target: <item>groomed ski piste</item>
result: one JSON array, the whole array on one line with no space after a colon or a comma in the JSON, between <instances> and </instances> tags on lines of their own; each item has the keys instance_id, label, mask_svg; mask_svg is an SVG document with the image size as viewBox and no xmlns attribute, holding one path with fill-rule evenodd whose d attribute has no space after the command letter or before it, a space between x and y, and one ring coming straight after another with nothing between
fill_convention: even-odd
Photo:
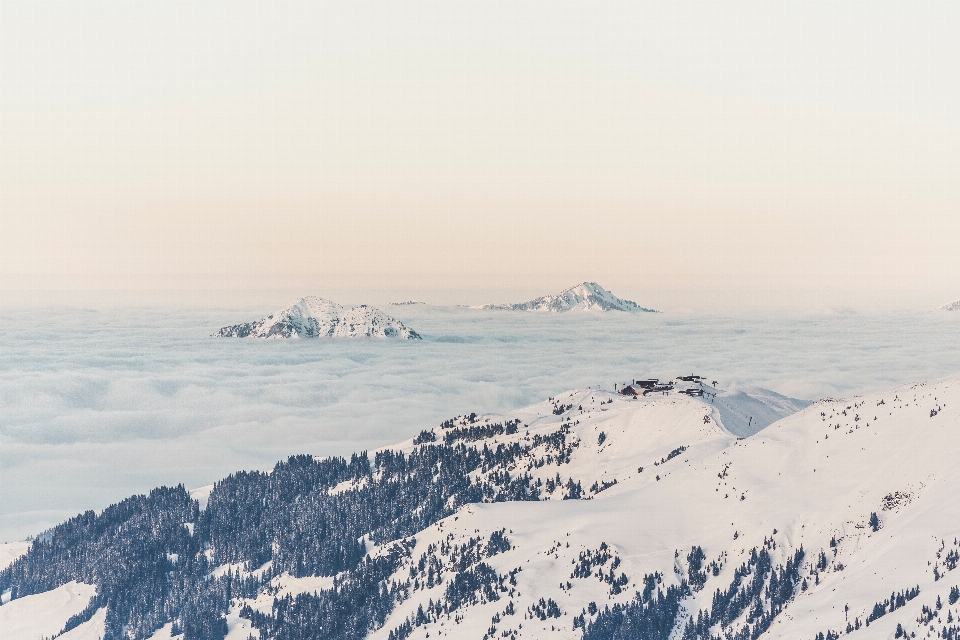
<instances>
[{"instance_id":1,"label":"groomed ski piste","mask_svg":"<svg viewBox=\"0 0 960 640\"><path fill-rule=\"evenodd\" d=\"M735 415L737 391L691 397L676 390L634 398L595 389L572 390L508 415L460 416L385 451L409 453L447 441L492 451L518 444L523 453L504 464L477 468L474 479L530 476L540 500L468 503L414 535L366 548L370 558L394 557L399 565L381 587L389 590L392 606L381 622L372 622L368 637L377 640L441 638L579 639L584 638L833 638L960 637L960 579L960 376L847 399L824 399L780 419L747 438L737 436L724 425L724 415ZM7 601L0 609L0 637L10 640L55 636L94 597L95 587L71 581L51 591ZM273 576L254 598L234 598L226 616L229 640L262 637L250 621L257 613L274 617L286 596L332 589L335 577L283 575ZM59 637L96 639L104 634L105 609ZM240 564L217 567L214 572L267 576L272 566ZM330 495L378 480L374 475L330 487ZM172 638L170 622L151 637ZM7 547L6 563L26 549ZM789 403L777 401L770 410L789 411Z\"/></svg>"}]
</instances>

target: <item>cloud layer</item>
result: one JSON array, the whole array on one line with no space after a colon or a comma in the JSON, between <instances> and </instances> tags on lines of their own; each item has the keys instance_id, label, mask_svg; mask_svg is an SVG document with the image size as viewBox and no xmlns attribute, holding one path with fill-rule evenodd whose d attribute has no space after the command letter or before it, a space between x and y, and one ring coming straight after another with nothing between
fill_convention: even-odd
<instances>
[{"instance_id":1,"label":"cloud layer","mask_svg":"<svg viewBox=\"0 0 960 640\"><path fill-rule=\"evenodd\" d=\"M751 317L609 314L546 315L428 307L390 308L404 322L424 335L424 342L348 340L265 341L209 338L215 328L256 314L247 309L6 309L0 320L0 541L24 537L87 508L99 509L124 496L164 483L200 486L238 469L268 468L277 460L296 453L342 454L401 441L455 413L508 411L572 387L606 387L638 377L701 373L725 386L756 385L805 399L849 395L960 371L960 347L955 338L960 315L937 313L889 315L836 314L801 317Z\"/></svg>"}]
</instances>

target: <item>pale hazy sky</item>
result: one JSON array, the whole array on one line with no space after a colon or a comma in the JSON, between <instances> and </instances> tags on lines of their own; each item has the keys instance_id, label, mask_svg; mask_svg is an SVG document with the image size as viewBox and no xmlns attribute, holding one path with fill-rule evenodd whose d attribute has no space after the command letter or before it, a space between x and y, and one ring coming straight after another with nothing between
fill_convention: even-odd
<instances>
[{"instance_id":1,"label":"pale hazy sky","mask_svg":"<svg viewBox=\"0 0 960 640\"><path fill-rule=\"evenodd\" d=\"M859 290L888 300L960 298L960 2L454 2L1 2L0 7L0 289L302 289L305 294L356 288L546 292L587 279L642 301L667 292L687 291L687 303L712 294L761 300L775 290L821 295Z\"/></svg>"}]
</instances>

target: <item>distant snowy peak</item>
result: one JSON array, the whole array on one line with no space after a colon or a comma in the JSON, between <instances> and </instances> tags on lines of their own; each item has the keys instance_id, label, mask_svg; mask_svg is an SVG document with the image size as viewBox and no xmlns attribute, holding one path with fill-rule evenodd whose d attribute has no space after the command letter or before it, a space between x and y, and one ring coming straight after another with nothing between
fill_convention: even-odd
<instances>
[{"instance_id":1,"label":"distant snowy peak","mask_svg":"<svg viewBox=\"0 0 960 640\"><path fill-rule=\"evenodd\" d=\"M552 312L562 312L575 310L596 311L656 312L654 310L640 307L637 303L617 297L595 282L585 282L554 295L541 297L523 303L494 305L483 305L482 309L495 309L525 311Z\"/></svg>"},{"instance_id":2,"label":"distant snowy peak","mask_svg":"<svg viewBox=\"0 0 960 640\"><path fill-rule=\"evenodd\" d=\"M365 305L354 307L343 307L329 300L317 297L306 297L292 305L254 322L224 327L215 333L215 337L297 338L336 337L359 337L421 339L419 334L378 309Z\"/></svg>"},{"instance_id":3,"label":"distant snowy peak","mask_svg":"<svg viewBox=\"0 0 960 640\"><path fill-rule=\"evenodd\" d=\"M960 311L960 300L957 300L950 303L941 306L940 309L948 311Z\"/></svg>"}]
</instances>

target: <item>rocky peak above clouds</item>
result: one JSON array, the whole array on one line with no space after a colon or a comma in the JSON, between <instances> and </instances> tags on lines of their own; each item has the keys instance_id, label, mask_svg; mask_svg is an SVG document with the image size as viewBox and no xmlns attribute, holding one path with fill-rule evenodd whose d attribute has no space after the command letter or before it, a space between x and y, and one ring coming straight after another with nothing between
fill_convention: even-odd
<instances>
[{"instance_id":1,"label":"rocky peak above clouds","mask_svg":"<svg viewBox=\"0 0 960 640\"><path fill-rule=\"evenodd\" d=\"M309 296L258 321L224 327L215 332L214 337L301 338L334 337L369 337L380 338L421 339L420 335L397 320L370 306L345 307L324 298Z\"/></svg>"},{"instance_id":2,"label":"rocky peak above clouds","mask_svg":"<svg viewBox=\"0 0 960 640\"><path fill-rule=\"evenodd\" d=\"M614 295L595 282L584 282L554 295L540 297L526 302L513 304L489 304L480 308L487 309L550 312L562 312L575 310L588 311L616 311L639 312L655 312L654 310L641 307L633 301L622 299Z\"/></svg>"}]
</instances>

